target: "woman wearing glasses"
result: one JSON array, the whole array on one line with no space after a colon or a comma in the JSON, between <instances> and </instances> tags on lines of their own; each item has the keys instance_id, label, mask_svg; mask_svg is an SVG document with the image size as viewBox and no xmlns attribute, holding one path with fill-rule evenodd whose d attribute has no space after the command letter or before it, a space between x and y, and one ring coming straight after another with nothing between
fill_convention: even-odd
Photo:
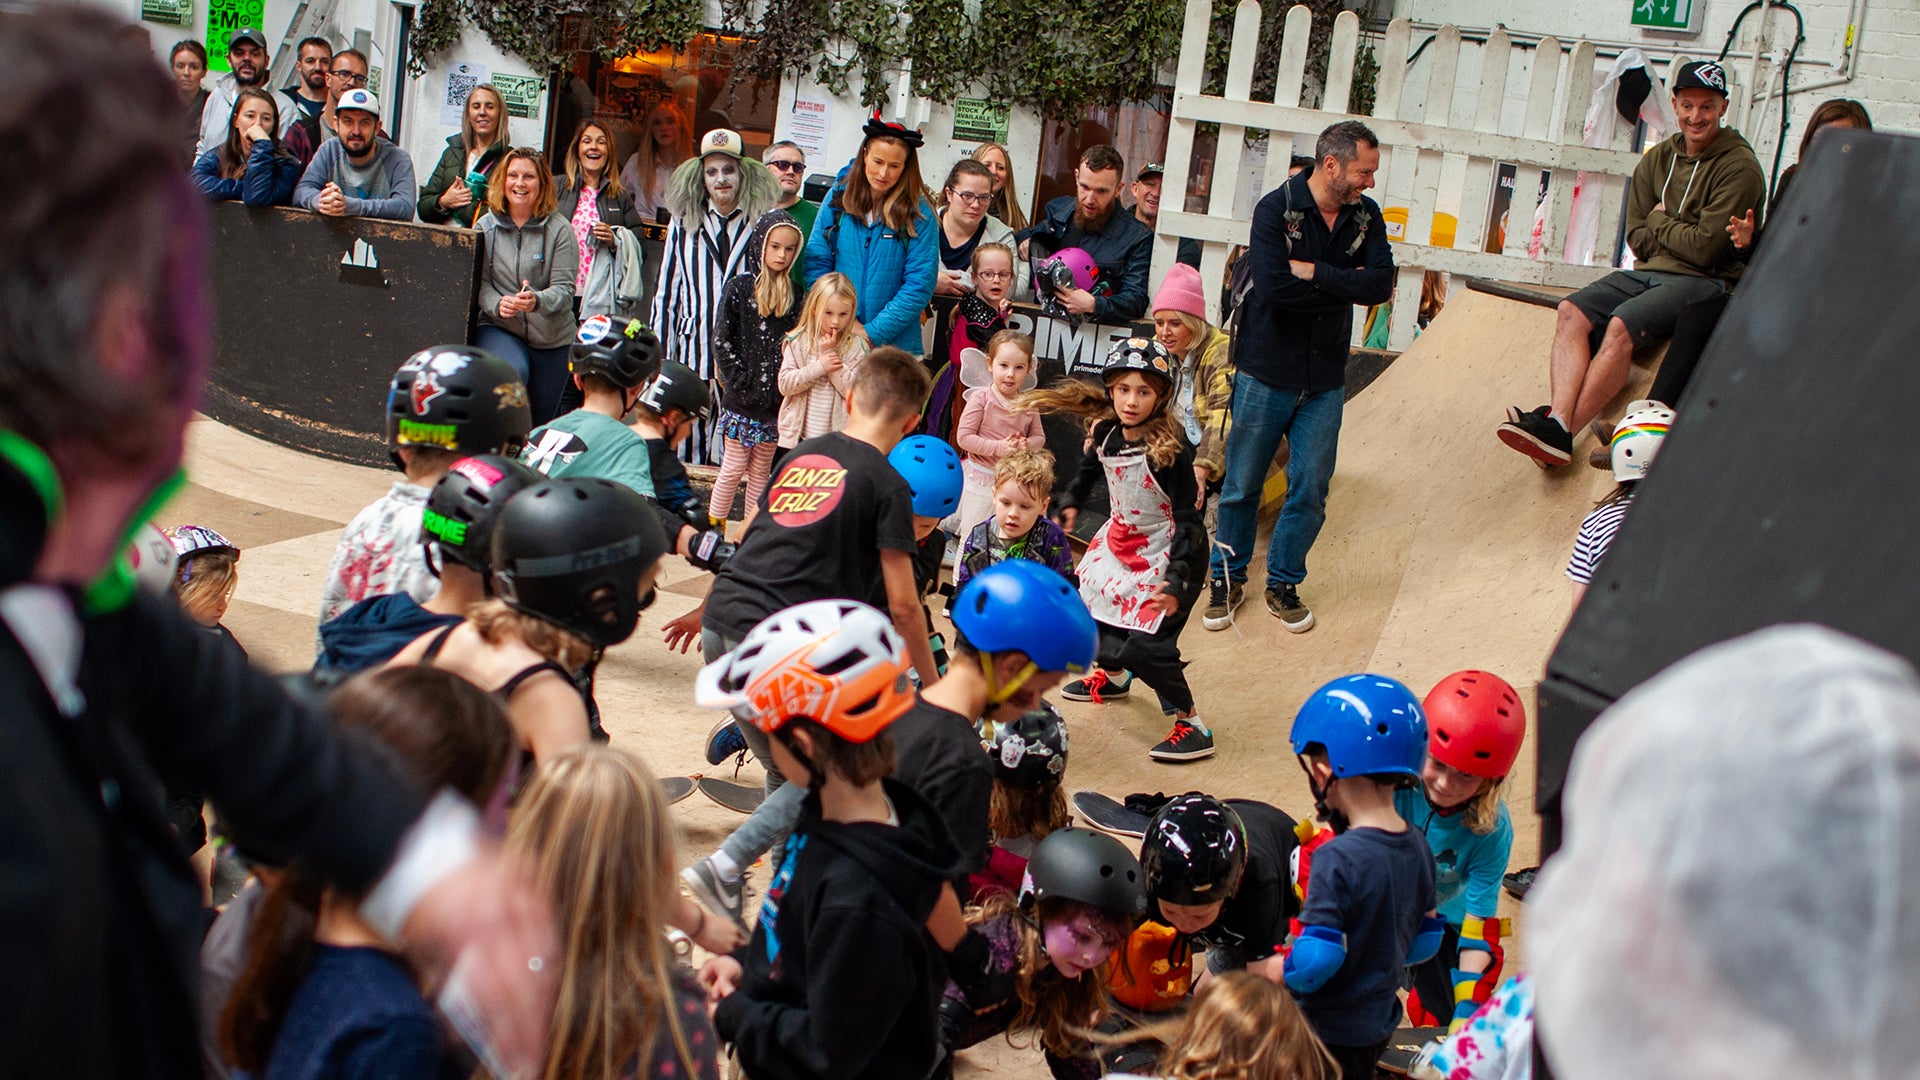
<instances>
[{"instance_id":1,"label":"woman wearing glasses","mask_svg":"<svg viewBox=\"0 0 1920 1080\"><path fill-rule=\"evenodd\" d=\"M966 295L972 286L968 272L976 248L982 244L1003 244L1011 248L1016 247L1012 228L988 214L992 196L992 173L985 164L971 159L963 159L954 165L943 188L939 211L939 245L941 268L934 295L958 297ZM1017 299L1027 291L1029 269L1016 260L1013 294Z\"/></svg>"}]
</instances>

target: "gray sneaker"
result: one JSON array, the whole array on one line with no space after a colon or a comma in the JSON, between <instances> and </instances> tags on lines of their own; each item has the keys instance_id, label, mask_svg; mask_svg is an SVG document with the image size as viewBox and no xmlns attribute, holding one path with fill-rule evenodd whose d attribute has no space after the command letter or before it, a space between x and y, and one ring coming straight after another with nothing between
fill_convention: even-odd
<instances>
[{"instance_id":1,"label":"gray sneaker","mask_svg":"<svg viewBox=\"0 0 1920 1080\"><path fill-rule=\"evenodd\" d=\"M1209 584L1209 603L1203 614L1203 627L1210 631L1223 630L1233 625L1235 612L1245 599L1244 583L1229 583L1223 578L1212 578Z\"/></svg>"},{"instance_id":2,"label":"gray sneaker","mask_svg":"<svg viewBox=\"0 0 1920 1080\"><path fill-rule=\"evenodd\" d=\"M1284 629L1293 633L1303 633L1313 628L1315 620L1311 611L1299 598L1296 585L1284 583L1266 590L1266 605L1270 613L1281 621Z\"/></svg>"},{"instance_id":3,"label":"gray sneaker","mask_svg":"<svg viewBox=\"0 0 1920 1080\"><path fill-rule=\"evenodd\" d=\"M719 874L708 857L701 859L681 872L680 879L692 896L708 910L730 920L745 934L751 933L744 920L745 887L744 880L729 882Z\"/></svg>"}]
</instances>

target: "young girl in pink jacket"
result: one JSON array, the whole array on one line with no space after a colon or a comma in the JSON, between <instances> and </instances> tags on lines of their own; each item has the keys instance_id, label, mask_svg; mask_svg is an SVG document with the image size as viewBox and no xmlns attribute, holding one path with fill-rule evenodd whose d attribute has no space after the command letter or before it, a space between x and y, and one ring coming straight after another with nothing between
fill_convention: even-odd
<instances>
[{"instance_id":1,"label":"young girl in pink jacket","mask_svg":"<svg viewBox=\"0 0 1920 1080\"><path fill-rule=\"evenodd\" d=\"M973 527L992 515L994 466L1004 453L1023 448L1044 448L1046 439L1038 413L1014 411L1012 400L1037 382L1032 338L1016 331L1002 330L989 339L985 352L987 380L969 390L954 441L965 456L963 463L963 490L957 536L968 537Z\"/></svg>"}]
</instances>

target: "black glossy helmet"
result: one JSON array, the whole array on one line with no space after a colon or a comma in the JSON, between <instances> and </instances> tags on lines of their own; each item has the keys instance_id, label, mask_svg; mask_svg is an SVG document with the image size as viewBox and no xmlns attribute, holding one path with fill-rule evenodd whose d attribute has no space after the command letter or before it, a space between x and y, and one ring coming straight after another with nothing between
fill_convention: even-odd
<instances>
[{"instance_id":1,"label":"black glossy helmet","mask_svg":"<svg viewBox=\"0 0 1920 1080\"><path fill-rule=\"evenodd\" d=\"M554 624L602 647L620 643L634 632L640 609L639 585L644 573L666 552L665 540L647 500L623 485L605 479L567 478L543 481L510 498L495 524L491 543L495 592L512 608Z\"/></svg>"},{"instance_id":2,"label":"black glossy helmet","mask_svg":"<svg viewBox=\"0 0 1920 1080\"><path fill-rule=\"evenodd\" d=\"M507 361L478 348L462 345L443 345L419 351L402 364L391 381L387 405L387 431L391 447L432 446L467 454L518 455L532 427L527 387Z\"/></svg>"},{"instance_id":3,"label":"black glossy helmet","mask_svg":"<svg viewBox=\"0 0 1920 1080\"><path fill-rule=\"evenodd\" d=\"M572 374L598 374L624 390L642 386L654 378L660 371L660 347L656 335L639 319L628 319L622 327L607 315L598 314L583 321L569 356L569 369Z\"/></svg>"},{"instance_id":4,"label":"black glossy helmet","mask_svg":"<svg viewBox=\"0 0 1920 1080\"><path fill-rule=\"evenodd\" d=\"M1194 791L1172 799L1154 815L1147 827L1140 855L1153 900L1184 905L1203 905L1227 900L1236 892L1248 859L1248 836L1239 815L1218 799Z\"/></svg>"},{"instance_id":5,"label":"black glossy helmet","mask_svg":"<svg viewBox=\"0 0 1920 1080\"><path fill-rule=\"evenodd\" d=\"M1020 910L1029 914L1040 901L1050 899L1073 900L1132 920L1145 912L1147 903L1144 876L1140 863L1118 840L1104 833L1078 828L1062 828L1051 833L1040 841L1029 860L1019 899Z\"/></svg>"},{"instance_id":6,"label":"black glossy helmet","mask_svg":"<svg viewBox=\"0 0 1920 1080\"><path fill-rule=\"evenodd\" d=\"M487 454L461 459L434 485L423 514L421 532L423 542L437 545L442 557L488 577L491 570L491 538L502 508L512 495L539 482L543 477L518 461L501 455Z\"/></svg>"},{"instance_id":7,"label":"black glossy helmet","mask_svg":"<svg viewBox=\"0 0 1920 1080\"><path fill-rule=\"evenodd\" d=\"M678 408L687 415L703 419L708 416L710 405L706 383L691 368L674 361L666 361L661 364L659 373L641 395L639 401L657 415L664 416L669 409Z\"/></svg>"},{"instance_id":8,"label":"black glossy helmet","mask_svg":"<svg viewBox=\"0 0 1920 1080\"><path fill-rule=\"evenodd\" d=\"M1039 789L1049 782L1059 782L1067 763L1068 733L1064 719L1052 703L1042 701L1035 709L999 727L990 751L996 778L1002 782L1026 789Z\"/></svg>"},{"instance_id":9,"label":"black glossy helmet","mask_svg":"<svg viewBox=\"0 0 1920 1080\"><path fill-rule=\"evenodd\" d=\"M1172 358L1166 347L1156 340L1142 337L1131 337L1115 342L1109 349L1101 375L1108 384L1130 372L1137 372L1156 384L1163 400L1171 392L1174 382L1174 368Z\"/></svg>"}]
</instances>

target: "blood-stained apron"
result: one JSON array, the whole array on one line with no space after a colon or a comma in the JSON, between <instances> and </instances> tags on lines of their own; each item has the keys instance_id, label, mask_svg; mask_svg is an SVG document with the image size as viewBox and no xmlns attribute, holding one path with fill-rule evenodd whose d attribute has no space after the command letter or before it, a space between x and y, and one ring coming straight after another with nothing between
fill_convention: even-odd
<instances>
[{"instance_id":1,"label":"blood-stained apron","mask_svg":"<svg viewBox=\"0 0 1920 1080\"><path fill-rule=\"evenodd\" d=\"M1097 622L1122 629L1153 633L1160 627L1165 614L1147 602L1166 577L1175 530L1171 501L1153 476L1143 444L1136 444L1116 454L1099 453L1100 460L1106 471L1110 508L1109 520L1092 539L1078 569L1082 597Z\"/></svg>"}]
</instances>

